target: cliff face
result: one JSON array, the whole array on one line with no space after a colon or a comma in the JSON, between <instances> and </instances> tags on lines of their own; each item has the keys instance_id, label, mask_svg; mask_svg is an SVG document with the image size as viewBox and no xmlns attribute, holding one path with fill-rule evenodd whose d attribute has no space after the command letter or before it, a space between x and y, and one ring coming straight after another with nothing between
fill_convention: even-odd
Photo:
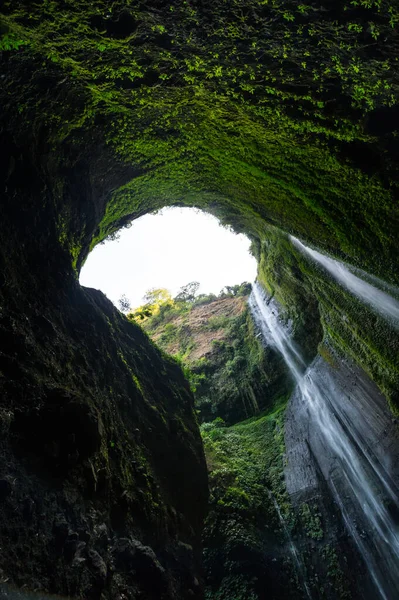
<instances>
[{"instance_id":1,"label":"cliff face","mask_svg":"<svg viewBox=\"0 0 399 600\"><path fill-rule=\"evenodd\" d=\"M379 300L374 308L367 304L367 292L361 287L358 296L354 294L307 254L302 251L291 239L274 229L270 229L263 241L259 255L259 278L265 288L280 302L284 316L293 320L294 336L310 363L318 350L328 361L329 355L328 345L333 345L342 355L350 357L361 366L377 384L386 396L394 413L398 412L399 362L399 340L397 320L377 310ZM386 288L393 299L398 297L398 288ZM368 279L373 284L373 277Z\"/></svg>"},{"instance_id":2,"label":"cliff face","mask_svg":"<svg viewBox=\"0 0 399 600\"><path fill-rule=\"evenodd\" d=\"M4 128L21 149L41 145L39 159L53 182L59 236L76 266L85 258L88 248L124 223L127 219L172 203L207 207L241 230L261 235L263 221L270 222L391 280L398 281L395 263L396 244L392 232L398 230L396 163L398 118L396 57L398 45L398 7L389 0L343 5L321 2L299 5L289 0L237 2L194 2L172 6L152 0L137 5L118 1L111 6L100 0L91 5L56 1L41 6L22 0L3 3L1 25L2 79L1 102L7 115ZM93 194L80 180L90 178L97 169L101 174ZM57 167L70 175L67 189L56 183ZM69 198L65 205L60 197L67 194Z\"/></svg>"},{"instance_id":3,"label":"cliff face","mask_svg":"<svg viewBox=\"0 0 399 600\"><path fill-rule=\"evenodd\" d=\"M334 451L327 436L323 435L320 425L320 416L310 410L308 404L297 390L292 397L285 413L285 444L286 450L285 473L286 488L297 521L294 533L296 543L306 565L313 598L323 598L323 592L331 599L347 597L373 599L382 591L388 597L395 597L397 588L396 572L387 556L381 556L377 530L371 525L366 511L361 508L368 505L367 496L372 489L378 490L378 506L386 508L392 521L388 530L397 523L397 501L385 496L380 478L385 477L397 494L399 479L397 458L399 437L397 424L389 410L385 399L375 385L357 365L331 353L329 364L319 356L311 366L312 377L319 381L333 400L332 408L342 427L340 443L347 444L346 435L355 442L358 453L353 452L354 446L348 444L345 448L354 464L359 483L357 487L348 475L347 465L341 459L339 450ZM328 422L328 404L323 411ZM364 451L367 458L363 463L361 456ZM368 566L365 570L363 561L367 561Z\"/></svg>"},{"instance_id":4,"label":"cliff face","mask_svg":"<svg viewBox=\"0 0 399 600\"><path fill-rule=\"evenodd\" d=\"M312 597L345 598L349 594L357 598L396 597L398 588L395 572L396 540L386 541L384 531L396 531L398 496L397 449L398 445L397 400L399 366L398 289L384 287L382 282L336 262L325 262L319 254L306 251L304 245L271 229L260 250L259 277L270 294L266 302L281 315L282 323L290 321L290 329L276 324L272 311L266 309L264 317L276 325L277 338L268 332L268 343L275 344L279 334L285 341L280 349L297 384L287 408L285 419L285 482L295 521L292 534L305 566ZM384 298L377 289L389 291L393 314L384 305ZM365 576L360 581L354 574L366 565ZM312 361L312 352L319 355ZM369 281L376 287L367 287Z\"/></svg>"},{"instance_id":5,"label":"cliff face","mask_svg":"<svg viewBox=\"0 0 399 600\"><path fill-rule=\"evenodd\" d=\"M1 264L0 368L2 449L0 514L3 544L9 549L0 558L1 577L17 584L79 597L119 597L170 598L201 597L200 536L207 499L207 480L203 452L189 387L179 367L161 355L140 328L123 317L100 292L80 287L54 232L56 216L50 186L40 177L38 165L19 155L7 162L13 165L2 186L7 193L3 201ZM65 191L74 188L68 174L61 180ZM86 181L86 194L91 195L90 184Z\"/></svg>"}]
</instances>

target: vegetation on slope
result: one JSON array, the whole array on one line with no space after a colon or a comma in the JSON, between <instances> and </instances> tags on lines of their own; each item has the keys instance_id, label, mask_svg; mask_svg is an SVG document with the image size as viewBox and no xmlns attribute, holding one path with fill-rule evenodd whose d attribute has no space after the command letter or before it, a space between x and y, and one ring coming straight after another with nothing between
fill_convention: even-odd
<instances>
[{"instance_id":1,"label":"vegetation on slope","mask_svg":"<svg viewBox=\"0 0 399 600\"><path fill-rule=\"evenodd\" d=\"M223 289L219 297L203 295L191 300L170 299L158 306L147 304L132 314L139 317L152 306L153 315L141 321L142 326L152 338L164 351L178 359L189 379L194 395L200 421L212 421L218 417L229 423L234 423L258 413L273 404L274 400L286 392L289 386L282 361L271 348L265 349L257 337L246 303L251 286L247 283Z\"/></svg>"},{"instance_id":2,"label":"vegetation on slope","mask_svg":"<svg viewBox=\"0 0 399 600\"><path fill-rule=\"evenodd\" d=\"M270 348L264 348L258 338L246 304L251 286L247 283L223 289L219 297L212 295L190 296L180 293L174 300L162 290L152 290L145 296L149 302L133 313L138 320L149 307L153 314L141 320L144 328L158 345L179 360L191 384L200 421L210 480L210 505L204 533L204 563L206 575L206 597L215 600L246 600L263 598L265 589L272 590L276 598L302 598L286 541L275 507L275 500L288 511L283 472L284 439L283 432L283 415L290 385L281 361Z\"/></svg>"},{"instance_id":3,"label":"vegetation on slope","mask_svg":"<svg viewBox=\"0 0 399 600\"><path fill-rule=\"evenodd\" d=\"M230 427L224 427L220 422L206 423L201 426L207 460L210 482L210 505L204 533L204 565L206 570L207 598L215 600L260 600L268 598L302 598L301 584L297 578L285 534L278 516L273 498L279 503L286 518L288 506L283 473L284 447L283 418L286 399L282 399L262 415Z\"/></svg>"},{"instance_id":4,"label":"vegetation on slope","mask_svg":"<svg viewBox=\"0 0 399 600\"><path fill-rule=\"evenodd\" d=\"M210 600L296 600L308 598L305 585L311 590L312 599L350 600L354 580L348 568L352 560L351 551L347 546L345 556L340 555L341 548L334 535L339 527L340 518L334 506L328 504L328 496L309 499L294 510L285 489L284 470L286 459L284 437L284 416L287 397L282 397L262 414L227 428L218 421L201 425L209 474L210 492L209 513L205 521L204 540L204 564L206 572L206 598ZM293 557L291 542L296 543L296 558Z\"/></svg>"}]
</instances>

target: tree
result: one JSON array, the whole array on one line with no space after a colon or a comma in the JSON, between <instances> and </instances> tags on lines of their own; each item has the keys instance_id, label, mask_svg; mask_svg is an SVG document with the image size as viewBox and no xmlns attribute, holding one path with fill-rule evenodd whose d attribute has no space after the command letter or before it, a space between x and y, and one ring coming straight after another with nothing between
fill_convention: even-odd
<instances>
[{"instance_id":1,"label":"tree","mask_svg":"<svg viewBox=\"0 0 399 600\"><path fill-rule=\"evenodd\" d=\"M194 306L201 305L202 305L210 303L216 300L217 298L216 294L211 293L209 294L198 294L195 298Z\"/></svg>"},{"instance_id":2,"label":"tree","mask_svg":"<svg viewBox=\"0 0 399 600\"><path fill-rule=\"evenodd\" d=\"M157 305L159 306L166 303L171 302L172 298L170 293L167 289L163 288L150 288L144 295L143 299L146 304Z\"/></svg>"},{"instance_id":3,"label":"tree","mask_svg":"<svg viewBox=\"0 0 399 600\"><path fill-rule=\"evenodd\" d=\"M237 294L239 296L245 296L250 295L250 294L252 290L252 284L248 282L243 282L239 287Z\"/></svg>"},{"instance_id":4,"label":"tree","mask_svg":"<svg viewBox=\"0 0 399 600\"><path fill-rule=\"evenodd\" d=\"M249 282L244 282L239 285L230 286L226 286L220 291L219 298L233 297L238 296L245 296L251 293L252 286Z\"/></svg>"},{"instance_id":5,"label":"tree","mask_svg":"<svg viewBox=\"0 0 399 600\"><path fill-rule=\"evenodd\" d=\"M236 296L239 286L237 285L235 286L226 286L221 290L219 294L219 298L224 298L229 297Z\"/></svg>"},{"instance_id":6,"label":"tree","mask_svg":"<svg viewBox=\"0 0 399 600\"><path fill-rule=\"evenodd\" d=\"M123 294L119 300L118 301L120 311L124 313L128 313L131 309L131 304L129 299Z\"/></svg>"},{"instance_id":7,"label":"tree","mask_svg":"<svg viewBox=\"0 0 399 600\"><path fill-rule=\"evenodd\" d=\"M177 302L192 302L195 300L195 296L200 286L200 282L193 281L181 287L177 295L174 299Z\"/></svg>"},{"instance_id":8,"label":"tree","mask_svg":"<svg viewBox=\"0 0 399 600\"><path fill-rule=\"evenodd\" d=\"M127 316L130 320L138 322L143 321L143 320L152 316L152 310L145 305L142 307L140 307L133 312L132 312Z\"/></svg>"},{"instance_id":9,"label":"tree","mask_svg":"<svg viewBox=\"0 0 399 600\"><path fill-rule=\"evenodd\" d=\"M170 292L164 288L152 288L147 291L143 297L144 303L143 305L136 308L130 313L129 318L137 322L140 322L152 316L160 314L161 310L165 310L173 306L173 301Z\"/></svg>"}]
</instances>

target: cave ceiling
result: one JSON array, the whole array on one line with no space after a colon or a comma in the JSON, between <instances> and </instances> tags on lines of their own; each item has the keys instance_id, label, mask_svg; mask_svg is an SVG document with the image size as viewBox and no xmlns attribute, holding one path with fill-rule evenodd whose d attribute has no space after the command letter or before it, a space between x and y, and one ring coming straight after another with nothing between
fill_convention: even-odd
<instances>
[{"instance_id":1,"label":"cave ceiling","mask_svg":"<svg viewBox=\"0 0 399 600\"><path fill-rule=\"evenodd\" d=\"M13 143L39 155L42 171L52 173L60 244L67 248L75 268L91 248L128 220L167 205L201 206L237 229L262 237L264 223L279 227L389 279L398 280L393 258L397 254L398 210L397 161L399 126L398 74L399 10L391 0L333 2L274 0L103 2L52 0L35 4L21 0L3 3L0 23L3 75L0 96L6 119L2 129L12 132ZM73 170L73 178L86 178L95 209L73 208L65 199Z\"/></svg>"}]
</instances>

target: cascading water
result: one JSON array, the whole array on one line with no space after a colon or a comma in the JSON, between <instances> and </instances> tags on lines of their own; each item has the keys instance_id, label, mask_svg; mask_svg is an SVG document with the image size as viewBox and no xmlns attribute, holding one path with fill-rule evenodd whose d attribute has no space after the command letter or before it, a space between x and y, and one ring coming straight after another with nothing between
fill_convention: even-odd
<instances>
[{"instance_id":1,"label":"cascading water","mask_svg":"<svg viewBox=\"0 0 399 600\"><path fill-rule=\"evenodd\" d=\"M292 557L294 566L302 586L309 600L313 600L311 594L306 578L304 567L297 549L294 543L289 530L286 524L283 516L281 512L280 507L273 494L269 490L269 494L274 506L283 530L289 546L289 550Z\"/></svg>"},{"instance_id":2,"label":"cascading water","mask_svg":"<svg viewBox=\"0 0 399 600\"><path fill-rule=\"evenodd\" d=\"M253 318L260 329L267 344L272 345L281 353L296 384L296 394L300 394L309 424L318 431L312 433L320 438L323 451L329 455L329 467L324 463L320 452L316 453L316 460L320 461L319 466L340 509L347 528L363 558L379 596L385 600L399 599L399 531L398 522L399 492L386 467L368 444L367 421L368 415L353 419L353 412L356 408L356 398L360 403L362 393L367 394L366 388L357 390L353 400L349 401L332 375L318 370L316 362L308 368L290 334L279 318L277 304L272 300L267 300L259 285L255 283L249 302ZM376 409L374 418L378 420L383 418ZM360 424L362 418L365 422Z\"/></svg>"},{"instance_id":3,"label":"cascading water","mask_svg":"<svg viewBox=\"0 0 399 600\"><path fill-rule=\"evenodd\" d=\"M386 319L397 329L399 329L399 302L387 293L369 283L362 278L371 279L380 287L383 287L399 294L399 289L389 286L384 282L375 277L363 272L359 269L355 270L361 277L356 276L345 264L322 254L321 253L306 246L296 238L290 236L291 241L304 253L308 255L330 273L332 277L353 294L379 314Z\"/></svg>"}]
</instances>

